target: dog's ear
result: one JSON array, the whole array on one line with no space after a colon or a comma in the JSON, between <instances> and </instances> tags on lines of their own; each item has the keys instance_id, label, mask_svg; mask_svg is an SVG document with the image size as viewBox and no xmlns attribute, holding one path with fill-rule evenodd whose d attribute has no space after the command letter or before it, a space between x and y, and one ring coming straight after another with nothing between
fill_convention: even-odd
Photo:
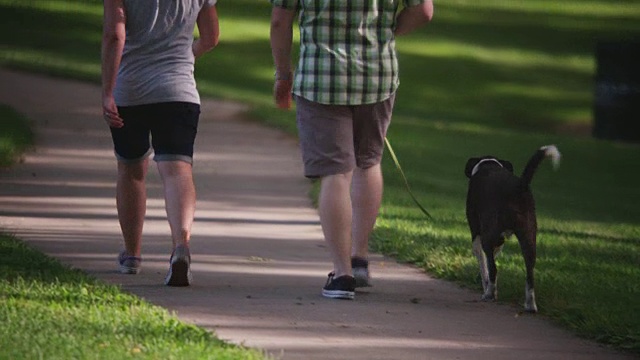
<instances>
[{"instance_id":1,"label":"dog's ear","mask_svg":"<svg viewBox=\"0 0 640 360\"><path fill-rule=\"evenodd\" d=\"M511 162L504 160L499 160L499 161L505 169L512 173L514 172L513 166Z\"/></svg>"},{"instance_id":2,"label":"dog's ear","mask_svg":"<svg viewBox=\"0 0 640 360\"><path fill-rule=\"evenodd\" d=\"M469 178L470 178L472 174L471 173L474 167L481 159L482 158L475 157L474 158L470 158L467 162L465 168L465 175Z\"/></svg>"}]
</instances>

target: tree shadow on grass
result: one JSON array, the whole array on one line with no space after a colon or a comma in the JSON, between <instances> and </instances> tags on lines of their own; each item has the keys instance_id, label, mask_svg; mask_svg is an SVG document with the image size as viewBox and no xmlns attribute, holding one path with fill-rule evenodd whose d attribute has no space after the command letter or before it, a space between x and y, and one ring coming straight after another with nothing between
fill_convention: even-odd
<instances>
[{"instance_id":1,"label":"tree shadow on grass","mask_svg":"<svg viewBox=\"0 0 640 360\"><path fill-rule=\"evenodd\" d=\"M431 38L449 39L456 42L462 42L490 48L511 48L537 52L571 56L583 55L590 56L593 52L595 43L602 40L623 39L631 39L640 35L640 30L637 25L640 18L640 4L637 11L631 14L620 11L615 15L569 14L550 10L531 11L512 9L493 9L480 5L473 7L447 3L437 4L437 13L431 26L419 31L420 35ZM595 4L601 5L603 1L599 1Z\"/></svg>"}]
</instances>

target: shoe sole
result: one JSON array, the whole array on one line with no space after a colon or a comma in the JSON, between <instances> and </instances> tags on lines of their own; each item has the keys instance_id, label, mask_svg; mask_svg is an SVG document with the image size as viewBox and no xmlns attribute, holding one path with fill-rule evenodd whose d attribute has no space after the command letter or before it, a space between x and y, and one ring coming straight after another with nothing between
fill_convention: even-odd
<instances>
[{"instance_id":1,"label":"shoe sole","mask_svg":"<svg viewBox=\"0 0 640 360\"><path fill-rule=\"evenodd\" d=\"M122 265L120 267L120 272L123 274L132 274L134 275L140 273L141 269L140 268L130 267Z\"/></svg>"},{"instance_id":2,"label":"shoe sole","mask_svg":"<svg viewBox=\"0 0 640 360\"><path fill-rule=\"evenodd\" d=\"M165 285L170 286L180 287L189 286L191 282L191 275L189 269L189 265L187 261L179 259L172 263L170 267L169 273L165 281Z\"/></svg>"},{"instance_id":3,"label":"shoe sole","mask_svg":"<svg viewBox=\"0 0 640 360\"><path fill-rule=\"evenodd\" d=\"M355 297L355 293L354 291L332 290L324 290L323 288L322 295L325 297L335 299L340 299L353 300Z\"/></svg>"}]
</instances>

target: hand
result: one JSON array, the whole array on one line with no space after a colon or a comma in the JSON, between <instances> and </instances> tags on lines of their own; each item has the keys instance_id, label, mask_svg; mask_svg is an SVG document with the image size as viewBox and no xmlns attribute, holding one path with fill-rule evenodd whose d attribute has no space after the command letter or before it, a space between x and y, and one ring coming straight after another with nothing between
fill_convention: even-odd
<instances>
[{"instance_id":1,"label":"hand","mask_svg":"<svg viewBox=\"0 0 640 360\"><path fill-rule=\"evenodd\" d=\"M103 103L102 107L103 113L103 117L109 126L113 128L122 128L124 125L123 119L119 115L117 107L113 98L113 96L103 96Z\"/></svg>"},{"instance_id":2,"label":"hand","mask_svg":"<svg viewBox=\"0 0 640 360\"><path fill-rule=\"evenodd\" d=\"M276 79L274 86L274 99L277 107L281 109L287 110L291 108L292 102L292 89L293 83L291 79Z\"/></svg>"}]
</instances>

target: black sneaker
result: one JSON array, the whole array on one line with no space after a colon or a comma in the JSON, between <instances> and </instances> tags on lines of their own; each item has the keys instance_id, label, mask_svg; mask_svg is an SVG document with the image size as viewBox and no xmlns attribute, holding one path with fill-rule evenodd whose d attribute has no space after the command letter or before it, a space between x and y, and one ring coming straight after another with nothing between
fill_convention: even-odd
<instances>
[{"instance_id":1,"label":"black sneaker","mask_svg":"<svg viewBox=\"0 0 640 360\"><path fill-rule=\"evenodd\" d=\"M328 274L328 278L327 282L322 291L322 295L328 298L353 300L355 295L355 280L353 276L348 275L344 275L334 279L335 274L332 272Z\"/></svg>"},{"instance_id":2,"label":"black sneaker","mask_svg":"<svg viewBox=\"0 0 640 360\"><path fill-rule=\"evenodd\" d=\"M362 287L371 287L370 278L368 267L368 260L358 257L351 257L351 263L352 269L355 280L355 288Z\"/></svg>"},{"instance_id":3,"label":"black sneaker","mask_svg":"<svg viewBox=\"0 0 640 360\"><path fill-rule=\"evenodd\" d=\"M185 246L179 245L175 249L170 259L170 266L169 271L165 279L165 285L181 287L190 285L192 281L192 276L190 268L190 263L191 261L189 249Z\"/></svg>"}]
</instances>

